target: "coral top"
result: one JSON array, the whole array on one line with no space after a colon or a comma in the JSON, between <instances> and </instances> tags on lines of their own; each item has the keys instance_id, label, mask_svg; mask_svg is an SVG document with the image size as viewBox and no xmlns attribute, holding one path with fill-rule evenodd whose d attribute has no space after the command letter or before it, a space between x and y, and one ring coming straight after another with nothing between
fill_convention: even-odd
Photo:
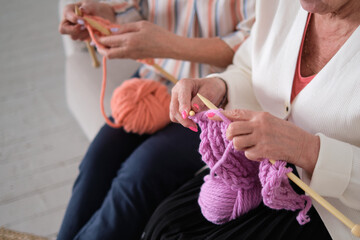
<instances>
[{"instance_id":1,"label":"coral top","mask_svg":"<svg viewBox=\"0 0 360 240\"><path fill-rule=\"evenodd\" d=\"M313 76L303 77L301 74L301 61L303 49L304 42L311 16L313 14L309 13L306 24L302 40L299 52L294 78L293 82L291 98L291 103L294 99L302 89L306 87L306 86L316 75L317 74L311 75Z\"/></svg>"}]
</instances>

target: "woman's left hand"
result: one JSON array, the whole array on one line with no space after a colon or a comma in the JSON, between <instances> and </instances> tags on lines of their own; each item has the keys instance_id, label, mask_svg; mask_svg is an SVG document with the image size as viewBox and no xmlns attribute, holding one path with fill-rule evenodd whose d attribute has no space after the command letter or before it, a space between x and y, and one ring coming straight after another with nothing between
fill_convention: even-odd
<instances>
[{"instance_id":1,"label":"woman's left hand","mask_svg":"<svg viewBox=\"0 0 360 240\"><path fill-rule=\"evenodd\" d=\"M120 25L119 29L110 36L100 37L99 42L104 45L106 49L102 48L98 49L99 53L110 59L117 58L129 58L133 59L156 58L174 58L174 50L176 47L176 42L179 37L163 28L147 21L140 21L136 22L127 23Z\"/></svg>"},{"instance_id":2,"label":"woman's left hand","mask_svg":"<svg viewBox=\"0 0 360 240\"><path fill-rule=\"evenodd\" d=\"M312 173L314 169L317 160L320 147L320 138L303 130L292 123L278 118L266 112L258 112L247 110L236 110L230 110L221 112L232 122L228 127L226 133L227 139L233 141L234 149L244 151L247 158L251 160L260 160L265 158L277 160L284 160L305 169L307 172ZM210 119L221 120L216 116Z\"/></svg>"}]
</instances>

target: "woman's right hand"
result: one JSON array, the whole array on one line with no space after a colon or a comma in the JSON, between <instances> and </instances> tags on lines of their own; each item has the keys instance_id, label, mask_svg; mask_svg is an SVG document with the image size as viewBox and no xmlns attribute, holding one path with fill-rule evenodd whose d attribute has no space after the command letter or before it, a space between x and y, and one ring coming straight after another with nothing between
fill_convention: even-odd
<instances>
[{"instance_id":1,"label":"woman's right hand","mask_svg":"<svg viewBox=\"0 0 360 240\"><path fill-rule=\"evenodd\" d=\"M106 19L112 22L115 22L115 14L113 8L109 4L96 2L82 2L74 4L69 4L64 7L62 20L59 26L59 33L69 35L74 40L84 40L89 38L89 34L82 24L79 24L79 20L83 22L83 19L75 14L75 6L78 6L82 13L89 15L93 15L101 17Z\"/></svg>"},{"instance_id":2,"label":"woman's right hand","mask_svg":"<svg viewBox=\"0 0 360 240\"><path fill-rule=\"evenodd\" d=\"M197 93L199 93L211 101L214 105L218 106L221 102L223 98L226 93L226 83L222 79L218 78L202 78L198 79L182 79L173 87L172 92L170 107L170 118L172 122L177 122L190 129L197 132L197 126L194 122L187 118L190 110L197 112L203 111L207 109L203 102L198 98Z\"/></svg>"}]
</instances>

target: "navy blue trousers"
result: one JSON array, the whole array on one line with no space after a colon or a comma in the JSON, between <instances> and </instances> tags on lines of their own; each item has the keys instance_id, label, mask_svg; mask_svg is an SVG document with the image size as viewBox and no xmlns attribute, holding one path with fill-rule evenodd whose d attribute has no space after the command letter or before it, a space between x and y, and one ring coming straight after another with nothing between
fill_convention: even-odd
<instances>
[{"instance_id":1,"label":"navy blue trousers","mask_svg":"<svg viewBox=\"0 0 360 240\"><path fill-rule=\"evenodd\" d=\"M139 239L148 220L157 206L171 193L194 176L195 172L204 165L198 152L198 148L200 141L198 134L177 124L172 123L163 129L152 135L139 135L125 132L122 128L114 129L106 125L102 128L90 146L79 168L80 172L73 187L72 195L66 211L58 237L59 240L78 239L84 239L88 240L95 239L123 239Z\"/></svg>"}]
</instances>

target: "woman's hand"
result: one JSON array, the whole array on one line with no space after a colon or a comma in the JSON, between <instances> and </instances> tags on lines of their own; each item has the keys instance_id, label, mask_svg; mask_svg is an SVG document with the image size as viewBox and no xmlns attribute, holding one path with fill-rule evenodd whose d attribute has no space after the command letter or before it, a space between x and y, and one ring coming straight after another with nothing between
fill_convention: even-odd
<instances>
[{"instance_id":1,"label":"woman's hand","mask_svg":"<svg viewBox=\"0 0 360 240\"><path fill-rule=\"evenodd\" d=\"M83 14L84 13L90 15L95 15L110 20L111 22L115 22L115 15L113 10L111 6L105 3L91 2L80 2L82 3L70 4L66 5L63 11L63 18L59 26L59 33L64 34L70 35L73 40L86 40L89 36L87 31L82 24L79 24L83 19L75 14L75 6L77 5Z\"/></svg>"},{"instance_id":2,"label":"woman's hand","mask_svg":"<svg viewBox=\"0 0 360 240\"><path fill-rule=\"evenodd\" d=\"M278 118L266 112L258 112L247 110L231 110L222 112L232 123L228 126L226 134L228 140L232 140L235 149L244 151L247 158L251 160L260 160L264 158L279 160L283 160L303 168L308 172L312 174L317 160L320 147L320 141L318 137L307 132L287 121ZM213 117L214 120L221 120L217 117Z\"/></svg>"},{"instance_id":3,"label":"woman's hand","mask_svg":"<svg viewBox=\"0 0 360 240\"><path fill-rule=\"evenodd\" d=\"M154 58L174 58L173 52L176 47L176 42L179 37L163 28L147 21L139 21L122 24L118 31L109 36L101 37L98 41L107 48L105 49L98 49L98 52L110 59L117 58L129 58L133 59Z\"/></svg>"},{"instance_id":4,"label":"woman's hand","mask_svg":"<svg viewBox=\"0 0 360 240\"><path fill-rule=\"evenodd\" d=\"M202 78L200 79L182 79L173 87L172 92L170 107L170 117L171 121L180 123L184 126L189 128L194 131L197 131L197 126L194 122L187 118L190 110L192 109L196 112L202 111L208 109L197 96L197 93L199 93L208 99L216 105L220 104L226 92L226 86L224 81L219 78Z\"/></svg>"}]
</instances>

